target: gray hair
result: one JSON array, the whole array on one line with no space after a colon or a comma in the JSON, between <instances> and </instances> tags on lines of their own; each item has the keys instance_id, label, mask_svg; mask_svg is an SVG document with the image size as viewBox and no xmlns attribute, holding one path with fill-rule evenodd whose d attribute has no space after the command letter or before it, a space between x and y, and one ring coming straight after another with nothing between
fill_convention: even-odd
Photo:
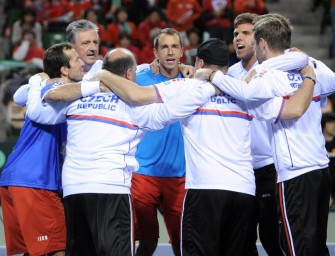
<instances>
[{"instance_id":1,"label":"gray hair","mask_svg":"<svg viewBox=\"0 0 335 256\"><path fill-rule=\"evenodd\" d=\"M67 27L66 30L66 36L67 42L69 42L73 44L75 44L76 37L79 32L89 31L90 30L94 30L97 34L98 32L98 27L93 23L87 20L83 19L82 19L70 23Z\"/></svg>"}]
</instances>

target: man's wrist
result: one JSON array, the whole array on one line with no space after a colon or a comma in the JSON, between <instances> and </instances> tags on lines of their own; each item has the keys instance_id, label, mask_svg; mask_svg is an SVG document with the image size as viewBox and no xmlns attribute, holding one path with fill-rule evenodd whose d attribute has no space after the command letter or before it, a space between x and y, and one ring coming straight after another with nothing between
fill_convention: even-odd
<instances>
[{"instance_id":1,"label":"man's wrist","mask_svg":"<svg viewBox=\"0 0 335 256\"><path fill-rule=\"evenodd\" d=\"M316 82L316 77L314 76L307 75L302 77L303 80L308 79L312 80L314 83L315 86Z\"/></svg>"},{"instance_id":2,"label":"man's wrist","mask_svg":"<svg viewBox=\"0 0 335 256\"><path fill-rule=\"evenodd\" d=\"M216 72L216 70L212 70L209 75L208 80L208 81L212 82L214 76Z\"/></svg>"}]
</instances>

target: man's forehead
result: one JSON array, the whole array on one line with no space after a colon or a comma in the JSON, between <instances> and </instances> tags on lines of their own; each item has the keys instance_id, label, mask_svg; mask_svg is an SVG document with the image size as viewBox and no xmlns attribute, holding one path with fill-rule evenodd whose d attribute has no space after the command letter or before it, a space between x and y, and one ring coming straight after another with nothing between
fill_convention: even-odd
<instances>
[{"instance_id":1,"label":"man's forehead","mask_svg":"<svg viewBox=\"0 0 335 256\"><path fill-rule=\"evenodd\" d=\"M97 33L95 32L97 31L91 30L87 30L85 31L79 31L76 36L76 42L77 40L84 41L95 41L99 40L99 37Z\"/></svg>"},{"instance_id":2,"label":"man's forehead","mask_svg":"<svg viewBox=\"0 0 335 256\"><path fill-rule=\"evenodd\" d=\"M247 23L241 23L243 24L239 24L234 30L234 31L238 30L253 31L253 24Z\"/></svg>"},{"instance_id":3,"label":"man's forehead","mask_svg":"<svg viewBox=\"0 0 335 256\"><path fill-rule=\"evenodd\" d=\"M77 58L78 56L78 54L74 48L70 48L72 49L67 49L66 51L68 56L71 58Z\"/></svg>"},{"instance_id":4,"label":"man's forehead","mask_svg":"<svg viewBox=\"0 0 335 256\"><path fill-rule=\"evenodd\" d=\"M162 34L158 39L159 46L160 45L176 44L180 45L180 43L179 38L177 34L172 35L166 34Z\"/></svg>"}]
</instances>

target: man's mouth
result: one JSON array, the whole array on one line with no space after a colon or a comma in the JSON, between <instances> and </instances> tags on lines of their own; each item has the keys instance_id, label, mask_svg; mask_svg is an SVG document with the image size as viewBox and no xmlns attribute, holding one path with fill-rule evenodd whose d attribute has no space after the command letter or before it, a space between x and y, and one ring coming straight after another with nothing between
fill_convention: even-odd
<instances>
[{"instance_id":1,"label":"man's mouth","mask_svg":"<svg viewBox=\"0 0 335 256\"><path fill-rule=\"evenodd\" d=\"M168 63L174 63L175 61L175 59L173 58L167 58L166 61Z\"/></svg>"}]
</instances>

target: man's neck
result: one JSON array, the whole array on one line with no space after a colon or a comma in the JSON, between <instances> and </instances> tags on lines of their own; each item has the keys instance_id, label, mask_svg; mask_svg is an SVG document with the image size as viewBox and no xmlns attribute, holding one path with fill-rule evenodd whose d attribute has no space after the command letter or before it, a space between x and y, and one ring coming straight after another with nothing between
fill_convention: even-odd
<instances>
[{"instance_id":1,"label":"man's neck","mask_svg":"<svg viewBox=\"0 0 335 256\"><path fill-rule=\"evenodd\" d=\"M94 64L85 64L84 68L84 72L86 73L89 72L89 71L92 67Z\"/></svg>"},{"instance_id":2,"label":"man's neck","mask_svg":"<svg viewBox=\"0 0 335 256\"><path fill-rule=\"evenodd\" d=\"M242 65L244 69L248 72L249 72L249 71L257 61L255 54L254 56L253 54L250 58L242 59L241 60Z\"/></svg>"},{"instance_id":3,"label":"man's neck","mask_svg":"<svg viewBox=\"0 0 335 256\"><path fill-rule=\"evenodd\" d=\"M268 51L268 54L267 52L265 60L269 60L268 59L276 57L284 54L284 50L282 51Z\"/></svg>"},{"instance_id":4,"label":"man's neck","mask_svg":"<svg viewBox=\"0 0 335 256\"><path fill-rule=\"evenodd\" d=\"M49 84L57 82L61 82L63 84L75 82L73 81L67 77L66 76L62 76L59 78L55 78L49 79L47 80L47 84Z\"/></svg>"},{"instance_id":5,"label":"man's neck","mask_svg":"<svg viewBox=\"0 0 335 256\"><path fill-rule=\"evenodd\" d=\"M179 73L179 68L178 66L172 69L167 69L161 65L159 67L159 71L161 74L162 75L169 78L173 78L177 76Z\"/></svg>"}]
</instances>

